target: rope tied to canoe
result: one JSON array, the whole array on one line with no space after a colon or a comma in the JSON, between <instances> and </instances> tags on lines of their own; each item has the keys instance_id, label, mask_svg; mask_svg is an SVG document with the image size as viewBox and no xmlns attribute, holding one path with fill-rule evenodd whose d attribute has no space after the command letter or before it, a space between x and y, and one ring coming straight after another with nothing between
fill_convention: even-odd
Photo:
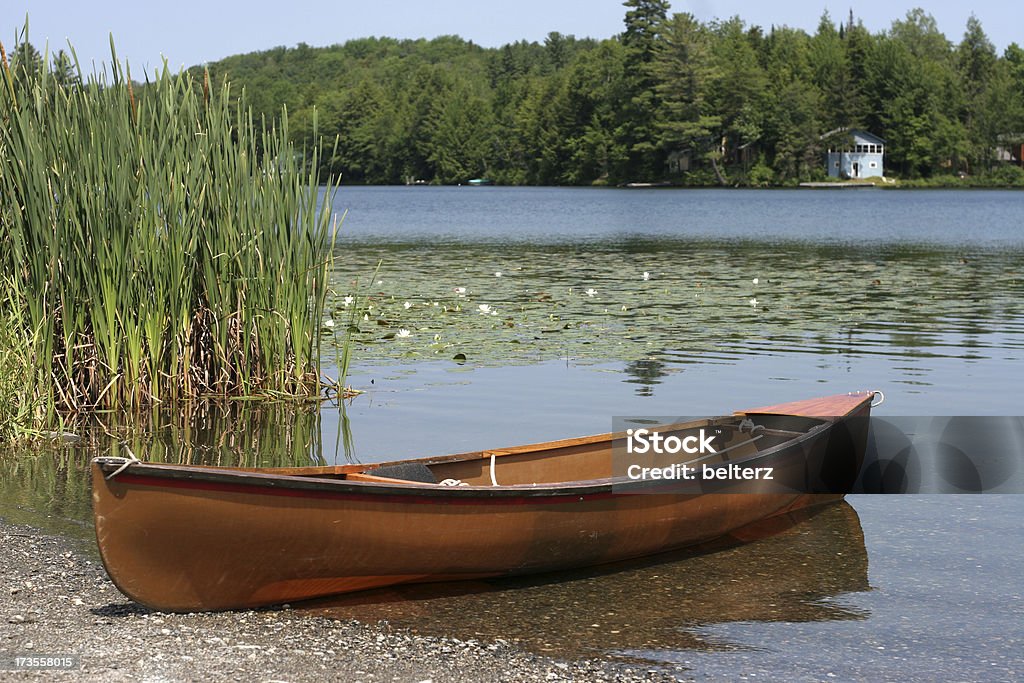
<instances>
[{"instance_id":1,"label":"rope tied to canoe","mask_svg":"<svg viewBox=\"0 0 1024 683\"><path fill-rule=\"evenodd\" d=\"M452 478L448 478L441 481L439 483L440 486L469 486L469 484L461 480Z\"/></svg>"},{"instance_id":2,"label":"rope tied to canoe","mask_svg":"<svg viewBox=\"0 0 1024 683\"><path fill-rule=\"evenodd\" d=\"M765 430L764 426L762 425L755 424L753 420L749 418L744 418L740 423L737 430L741 433L748 431L752 436L759 430Z\"/></svg>"},{"instance_id":3,"label":"rope tied to canoe","mask_svg":"<svg viewBox=\"0 0 1024 683\"><path fill-rule=\"evenodd\" d=\"M127 444L125 443L122 445L130 457L128 458L120 458L123 462L118 468L106 476L104 480L110 480L125 471L128 467L134 463L141 462L135 455Z\"/></svg>"},{"instance_id":4,"label":"rope tied to canoe","mask_svg":"<svg viewBox=\"0 0 1024 683\"><path fill-rule=\"evenodd\" d=\"M877 403L873 401L870 406L873 408L880 406L883 402L884 404L885 397L883 392L878 390L873 390L874 396L878 398Z\"/></svg>"}]
</instances>

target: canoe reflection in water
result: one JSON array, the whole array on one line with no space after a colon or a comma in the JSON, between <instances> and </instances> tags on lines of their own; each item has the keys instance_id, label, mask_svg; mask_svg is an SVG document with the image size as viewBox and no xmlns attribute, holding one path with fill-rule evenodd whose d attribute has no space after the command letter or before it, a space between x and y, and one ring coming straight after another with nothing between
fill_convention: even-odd
<instances>
[{"instance_id":1,"label":"canoe reflection in water","mask_svg":"<svg viewBox=\"0 0 1024 683\"><path fill-rule=\"evenodd\" d=\"M865 619L867 614L831 599L846 593L868 591L868 559L859 517L846 502L835 505L804 509L749 525L713 543L641 561L533 577L455 583L403 585L304 603L302 610L335 618L372 622L384 620L398 628L408 628L423 635L445 635L462 639L508 639L529 650L566 658L636 650L704 650L730 648L728 644L703 640L699 632L708 625L739 621L798 622Z\"/></svg>"}]
</instances>

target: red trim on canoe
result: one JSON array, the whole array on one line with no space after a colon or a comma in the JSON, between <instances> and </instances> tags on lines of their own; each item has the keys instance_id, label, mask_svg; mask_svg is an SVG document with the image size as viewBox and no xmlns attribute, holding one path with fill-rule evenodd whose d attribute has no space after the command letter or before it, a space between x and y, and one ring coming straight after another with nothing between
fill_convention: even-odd
<instances>
[{"instance_id":1,"label":"red trim on canoe","mask_svg":"<svg viewBox=\"0 0 1024 683\"><path fill-rule=\"evenodd\" d=\"M570 493L533 496L483 496L475 497L435 495L412 495L397 493L357 493L295 488L283 488L245 484L177 479L123 473L117 476L112 482L151 487L299 498L439 505L511 505L562 504L611 498L621 494L610 492L583 494Z\"/></svg>"}]
</instances>

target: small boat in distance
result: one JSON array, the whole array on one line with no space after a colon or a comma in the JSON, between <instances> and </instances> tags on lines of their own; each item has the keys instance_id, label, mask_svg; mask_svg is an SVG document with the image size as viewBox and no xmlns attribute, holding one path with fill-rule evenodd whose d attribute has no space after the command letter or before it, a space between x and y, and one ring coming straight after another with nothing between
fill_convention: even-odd
<instances>
[{"instance_id":1,"label":"small boat in distance","mask_svg":"<svg viewBox=\"0 0 1024 683\"><path fill-rule=\"evenodd\" d=\"M495 184L493 180L488 178L476 178L468 180L468 185L473 186L491 186Z\"/></svg>"},{"instance_id":2,"label":"small boat in distance","mask_svg":"<svg viewBox=\"0 0 1024 683\"><path fill-rule=\"evenodd\" d=\"M637 430L446 456L372 464L260 469L165 465L111 457L95 458L92 467L95 526L101 558L113 582L128 597L150 608L167 611L194 611L250 608L397 584L486 578L553 571L637 558L711 541L754 522L810 506L841 500L858 475L864 454L873 392L860 392L739 411L732 415L658 427L663 444L683 444L685 453L631 447ZM671 476L687 469L697 477Z\"/></svg>"}]
</instances>

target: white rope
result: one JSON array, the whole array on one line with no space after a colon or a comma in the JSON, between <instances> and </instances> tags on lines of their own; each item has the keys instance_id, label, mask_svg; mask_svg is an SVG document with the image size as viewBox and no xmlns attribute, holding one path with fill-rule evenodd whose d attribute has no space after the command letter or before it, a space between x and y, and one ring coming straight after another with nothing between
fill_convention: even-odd
<instances>
[{"instance_id":1,"label":"white rope","mask_svg":"<svg viewBox=\"0 0 1024 683\"><path fill-rule=\"evenodd\" d=\"M141 462L135 455L127 444L122 444L124 448L129 454L130 458L120 458L123 462L120 467L105 477L106 480L110 480L125 471L128 467L134 463Z\"/></svg>"},{"instance_id":2,"label":"white rope","mask_svg":"<svg viewBox=\"0 0 1024 683\"><path fill-rule=\"evenodd\" d=\"M496 487L499 486L496 480L495 471L495 455L493 452L490 456L490 476L492 485Z\"/></svg>"},{"instance_id":3,"label":"white rope","mask_svg":"<svg viewBox=\"0 0 1024 683\"><path fill-rule=\"evenodd\" d=\"M739 425L738 430L741 434L748 429L752 436L759 430L765 430L764 426L755 424L750 418L744 418Z\"/></svg>"},{"instance_id":4,"label":"white rope","mask_svg":"<svg viewBox=\"0 0 1024 683\"><path fill-rule=\"evenodd\" d=\"M879 406L884 402L885 398L884 393L878 390L874 390L873 393L875 396L879 397L878 403L872 402L870 407L874 408Z\"/></svg>"},{"instance_id":5,"label":"white rope","mask_svg":"<svg viewBox=\"0 0 1024 683\"><path fill-rule=\"evenodd\" d=\"M469 486L469 484L461 480L452 478L442 480L439 484L441 486Z\"/></svg>"}]
</instances>

